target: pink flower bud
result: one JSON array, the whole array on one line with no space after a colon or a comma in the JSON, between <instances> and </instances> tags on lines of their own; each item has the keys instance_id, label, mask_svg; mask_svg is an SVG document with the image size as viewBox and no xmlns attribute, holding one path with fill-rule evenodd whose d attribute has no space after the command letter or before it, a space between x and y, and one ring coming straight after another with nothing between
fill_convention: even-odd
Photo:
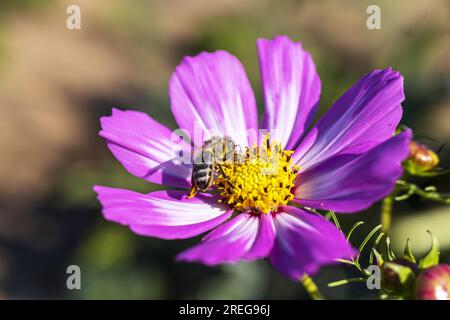
<instances>
[{"instance_id":1,"label":"pink flower bud","mask_svg":"<svg viewBox=\"0 0 450 320\"><path fill-rule=\"evenodd\" d=\"M439 264L439 265L429 268L420 273L416 283L416 295L417 299L424 300L450 300L449 289L450 291L450 266L447 264Z\"/></svg>"}]
</instances>

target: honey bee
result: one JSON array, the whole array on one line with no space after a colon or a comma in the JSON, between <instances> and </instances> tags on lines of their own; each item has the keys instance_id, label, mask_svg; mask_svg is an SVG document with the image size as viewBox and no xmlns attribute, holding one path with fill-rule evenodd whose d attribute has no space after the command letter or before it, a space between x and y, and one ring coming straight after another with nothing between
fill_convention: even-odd
<instances>
[{"instance_id":1,"label":"honey bee","mask_svg":"<svg viewBox=\"0 0 450 320\"><path fill-rule=\"evenodd\" d=\"M194 153L193 160L193 167L191 181L192 186L189 194L189 198L192 198L198 191L205 192L211 187L217 174L220 173L226 180L227 178L221 165L226 161L234 161L236 150L236 145L232 139L227 136L223 137L215 136L207 140L206 140L198 152Z\"/></svg>"}]
</instances>

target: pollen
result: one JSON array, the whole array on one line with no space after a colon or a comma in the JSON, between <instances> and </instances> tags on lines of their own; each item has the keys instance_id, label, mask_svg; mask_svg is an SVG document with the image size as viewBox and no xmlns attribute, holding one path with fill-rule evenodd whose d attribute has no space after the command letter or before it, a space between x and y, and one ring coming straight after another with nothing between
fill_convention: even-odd
<instances>
[{"instance_id":1,"label":"pollen","mask_svg":"<svg viewBox=\"0 0 450 320\"><path fill-rule=\"evenodd\" d=\"M221 172L215 181L221 195L223 197L222 202L239 211L252 211L256 213L267 213L277 211L279 206L286 204L294 198L292 191L299 168L292 163L291 155L293 151L282 149L281 144L277 143L273 143L269 141L269 135L265 135L262 143L258 148L257 144L250 148L246 148L245 152L237 153L232 162L223 164Z\"/></svg>"}]
</instances>

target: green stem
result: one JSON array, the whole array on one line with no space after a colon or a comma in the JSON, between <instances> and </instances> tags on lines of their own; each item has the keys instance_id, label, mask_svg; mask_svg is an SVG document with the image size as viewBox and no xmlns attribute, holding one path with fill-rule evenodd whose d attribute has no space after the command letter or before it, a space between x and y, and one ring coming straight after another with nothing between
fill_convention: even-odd
<instances>
[{"instance_id":1,"label":"green stem","mask_svg":"<svg viewBox=\"0 0 450 320\"><path fill-rule=\"evenodd\" d=\"M406 191L408 197L413 194L416 194L425 199L429 200L443 203L448 204L450 204L450 195L446 194L442 194L437 192L434 190L431 191L426 189L425 190L420 188L420 187L415 184L407 182L403 180L398 180L397 182L397 186L401 189ZM402 196L398 197L399 198Z\"/></svg>"},{"instance_id":2,"label":"green stem","mask_svg":"<svg viewBox=\"0 0 450 320\"><path fill-rule=\"evenodd\" d=\"M320 292L318 288L312 278L305 274L300 280L301 283L310 296L312 300L324 300L324 298Z\"/></svg>"},{"instance_id":3,"label":"green stem","mask_svg":"<svg viewBox=\"0 0 450 320\"><path fill-rule=\"evenodd\" d=\"M393 197L391 195L383 199L381 211L381 223L383 227L382 231L388 235L390 230L392 217Z\"/></svg>"}]
</instances>

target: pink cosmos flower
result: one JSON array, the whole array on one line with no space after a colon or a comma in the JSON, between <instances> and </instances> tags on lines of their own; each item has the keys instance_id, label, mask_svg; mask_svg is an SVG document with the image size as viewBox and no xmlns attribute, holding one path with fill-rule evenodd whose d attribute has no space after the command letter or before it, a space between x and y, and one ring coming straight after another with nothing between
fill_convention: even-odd
<instances>
[{"instance_id":1,"label":"pink cosmos flower","mask_svg":"<svg viewBox=\"0 0 450 320\"><path fill-rule=\"evenodd\" d=\"M197 194L193 199L187 197L191 182L191 165L178 164L172 160L178 157L180 150L191 149L191 144L184 141L174 141L172 131L144 113L114 109L111 116L102 118L100 136L105 139L110 150L130 173L151 182L180 189L143 194L127 190L98 186L93 187L102 205L104 218L127 226L136 234L167 239L182 239L196 236L212 229L198 245L178 255L178 260L199 262L210 265L265 258L284 275L297 280L306 273L313 274L323 265L334 263L337 258L350 258L354 251L336 226L320 215L311 212L310 208L348 212L355 212L365 209L391 192L396 181L402 174L401 162L408 156L411 134L409 130L393 136L402 115L401 103L404 99L403 77L393 69L376 70L364 76L338 100L320 120L308 131L319 101L321 83L311 56L301 45L284 36L277 36L273 40L259 39L257 44L265 103L265 110L260 128L277 133L271 136L270 144L281 147L276 156L282 168L265 177L257 169L265 165L259 160L229 167L234 187L219 185L211 192ZM243 67L236 57L223 50L184 58L173 74L170 83L171 109L178 125L193 137L195 130L210 131L229 136L239 145L249 151L258 139L249 137L249 132L258 130L258 114L253 92Z\"/></svg>"}]
</instances>

